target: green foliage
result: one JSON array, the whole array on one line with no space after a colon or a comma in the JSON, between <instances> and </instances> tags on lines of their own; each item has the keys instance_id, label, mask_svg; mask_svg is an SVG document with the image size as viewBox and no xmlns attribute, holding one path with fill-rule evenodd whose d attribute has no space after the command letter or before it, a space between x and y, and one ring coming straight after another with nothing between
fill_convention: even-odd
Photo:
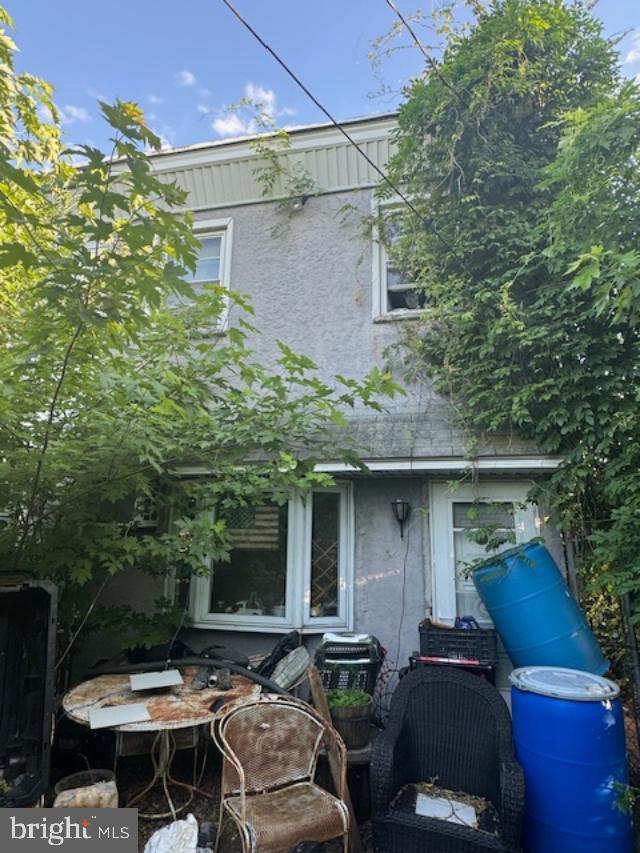
<instances>
[{"instance_id":1,"label":"green foliage","mask_svg":"<svg viewBox=\"0 0 640 853\"><path fill-rule=\"evenodd\" d=\"M379 408L379 395L394 392L388 375L376 371L359 383L338 378L329 385L320 380L314 364L282 344L278 361L268 370L251 352L251 308L243 297L216 285L192 287L187 275L194 270L198 245L181 188L156 176L147 152L160 146L135 103L101 104L102 113L112 130L112 150L108 155L88 145L64 149L49 86L29 75L18 75L13 68L13 43L4 31L0 40L0 500L8 521L0 529L0 564L5 570L54 579L62 588L62 621L69 636L82 627L89 602L121 571L135 567L158 579L175 570L181 576L209 571L211 563L228 558L230 540L223 520L212 523L207 511L215 505L238 506L269 500L284 502L292 491L330 483L328 476L314 472L314 463L328 454L354 461L347 449L336 447L332 424L356 404ZM148 499L159 513L159 536L147 535L137 519L135 502ZM189 478L175 472L186 464L208 474ZM231 319L225 334L222 325L228 311Z\"/></svg>"},{"instance_id":2,"label":"green foliage","mask_svg":"<svg viewBox=\"0 0 640 853\"><path fill-rule=\"evenodd\" d=\"M638 236L640 229L640 99L637 84L620 82L615 51L586 4L566 5L558 0L498 0L479 12L475 25L464 35L451 34L441 60L408 88L400 116L398 151L392 165L392 178L404 185L438 235L407 215L400 259L423 286L427 305L423 327L407 335L408 363L434 377L440 391L453 399L468 432L513 432L535 441L545 452L564 455L564 465L539 491L554 515L576 538L581 564L595 581L618 594L640 590L640 458L638 313L640 309Z\"/></svg>"},{"instance_id":3,"label":"green foliage","mask_svg":"<svg viewBox=\"0 0 640 853\"><path fill-rule=\"evenodd\" d=\"M364 691L355 689L332 689L326 692L328 706L330 709L344 707L360 707L369 705L372 701L371 696Z\"/></svg>"}]
</instances>

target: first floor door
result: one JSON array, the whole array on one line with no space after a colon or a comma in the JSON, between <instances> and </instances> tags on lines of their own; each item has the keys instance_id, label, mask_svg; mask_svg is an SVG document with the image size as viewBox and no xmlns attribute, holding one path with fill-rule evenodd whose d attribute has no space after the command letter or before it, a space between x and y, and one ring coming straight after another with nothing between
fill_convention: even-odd
<instances>
[{"instance_id":1,"label":"first floor door","mask_svg":"<svg viewBox=\"0 0 640 853\"><path fill-rule=\"evenodd\" d=\"M433 617L438 622L453 624L457 616L473 616L481 626L491 626L491 619L478 596L468 571L471 565L501 551L540 535L540 523L536 506L527 502L526 497L533 484L529 481L496 481L471 484L433 483L430 490ZM487 552L484 544L489 536L497 549Z\"/></svg>"}]
</instances>

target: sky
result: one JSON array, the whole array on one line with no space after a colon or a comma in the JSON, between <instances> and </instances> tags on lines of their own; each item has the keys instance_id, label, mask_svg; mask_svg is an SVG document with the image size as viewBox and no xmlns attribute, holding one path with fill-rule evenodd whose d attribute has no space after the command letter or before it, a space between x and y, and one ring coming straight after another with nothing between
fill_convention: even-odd
<instances>
[{"instance_id":1,"label":"sky","mask_svg":"<svg viewBox=\"0 0 640 853\"><path fill-rule=\"evenodd\" d=\"M252 110L233 108L242 98L250 98L281 127L322 122L325 118L219 0L111 0L108 4L90 0L1 0L16 22L14 37L19 46L18 69L27 70L53 83L68 141L104 146L108 135L96 101L117 98L139 102L164 145L177 146L242 135L254 130ZM397 19L384 0L233 0L238 9L336 118L343 119L388 111L398 106L402 85L422 68L419 52L405 46L379 68L373 68L369 56L373 40L387 32ZM640 77L640 2L636 0L599 0L595 10L610 37L628 31L619 45L624 74ZM420 8L430 11L440 0L420 4L415 0L396 0L396 4L407 17ZM430 43L433 33L421 28L421 38Z\"/></svg>"}]
</instances>

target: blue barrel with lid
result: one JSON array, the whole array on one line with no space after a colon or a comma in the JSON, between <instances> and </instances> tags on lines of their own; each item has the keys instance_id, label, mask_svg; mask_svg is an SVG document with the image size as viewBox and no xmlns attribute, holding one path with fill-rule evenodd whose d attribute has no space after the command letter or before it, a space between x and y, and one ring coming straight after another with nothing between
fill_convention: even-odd
<instances>
[{"instance_id":1,"label":"blue barrel with lid","mask_svg":"<svg viewBox=\"0 0 640 853\"><path fill-rule=\"evenodd\" d=\"M586 672L556 667L530 667L515 670L511 675L513 728L517 758L523 768L525 779L524 851L531 853L633 853L633 830L630 814L619 808L621 790L627 783L627 772L624 724L618 686L609 680Z\"/></svg>"},{"instance_id":2,"label":"blue barrel with lid","mask_svg":"<svg viewBox=\"0 0 640 853\"><path fill-rule=\"evenodd\" d=\"M507 551L478 565L473 572L473 580L477 591L491 617L507 651L515 667L534 665L549 665L578 669L600 674L607 672L608 664L579 606L571 595L558 567L545 546L537 542L530 542Z\"/></svg>"}]
</instances>

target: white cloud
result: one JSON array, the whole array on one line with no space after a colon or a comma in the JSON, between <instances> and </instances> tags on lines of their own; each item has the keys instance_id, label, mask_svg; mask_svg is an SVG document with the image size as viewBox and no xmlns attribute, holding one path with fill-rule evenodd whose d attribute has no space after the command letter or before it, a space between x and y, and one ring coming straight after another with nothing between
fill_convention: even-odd
<instances>
[{"instance_id":1,"label":"white cloud","mask_svg":"<svg viewBox=\"0 0 640 853\"><path fill-rule=\"evenodd\" d=\"M161 97L154 94L151 94L147 96L147 98L148 102L153 105L158 105L163 103L165 99Z\"/></svg>"},{"instance_id":2,"label":"white cloud","mask_svg":"<svg viewBox=\"0 0 640 853\"><path fill-rule=\"evenodd\" d=\"M212 111L206 105L202 104L198 104L196 108L198 112L202 115L206 115L210 113Z\"/></svg>"},{"instance_id":3,"label":"white cloud","mask_svg":"<svg viewBox=\"0 0 640 853\"><path fill-rule=\"evenodd\" d=\"M91 117L89 113L85 108L73 105L66 105L63 107L59 107L60 121L62 125L70 125L78 122L85 123L91 120Z\"/></svg>"},{"instance_id":4,"label":"white cloud","mask_svg":"<svg viewBox=\"0 0 640 853\"><path fill-rule=\"evenodd\" d=\"M93 99L105 102L108 100L106 95L98 90L91 88L87 89L87 94Z\"/></svg>"},{"instance_id":5,"label":"white cloud","mask_svg":"<svg viewBox=\"0 0 640 853\"><path fill-rule=\"evenodd\" d=\"M279 109L277 95L273 89L263 87L249 81L245 86L243 100L239 107L220 109L212 123L212 130L221 137L241 136L252 135L263 129L265 124L275 123L277 116L291 116L295 114L295 110L287 107ZM199 105L197 109L205 115L205 108Z\"/></svg>"},{"instance_id":6,"label":"white cloud","mask_svg":"<svg viewBox=\"0 0 640 853\"><path fill-rule=\"evenodd\" d=\"M176 77L179 85L187 87L195 85L196 81L195 75L189 70L184 69L179 71Z\"/></svg>"},{"instance_id":7,"label":"white cloud","mask_svg":"<svg viewBox=\"0 0 640 853\"><path fill-rule=\"evenodd\" d=\"M257 107L259 111L269 118L275 117L276 107L276 93L271 89L266 89L250 82L245 85L245 98Z\"/></svg>"},{"instance_id":8,"label":"white cloud","mask_svg":"<svg viewBox=\"0 0 640 853\"><path fill-rule=\"evenodd\" d=\"M212 126L213 130L220 136L224 137L249 135L255 131L255 126L253 121L245 121L236 113L232 112L228 112L220 116L213 121Z\"/></svg>"},{"instance_id":9,"label":"white cloud","mask_svg":"<svg viewBox=\"0 0 640 853\"><path fill-rule=\"evenodd\" d=\"M632 39L631 46L624 60L623 64L637 64L640 60L640 30L637 30Z\"/></svg>"}]
</instances>

